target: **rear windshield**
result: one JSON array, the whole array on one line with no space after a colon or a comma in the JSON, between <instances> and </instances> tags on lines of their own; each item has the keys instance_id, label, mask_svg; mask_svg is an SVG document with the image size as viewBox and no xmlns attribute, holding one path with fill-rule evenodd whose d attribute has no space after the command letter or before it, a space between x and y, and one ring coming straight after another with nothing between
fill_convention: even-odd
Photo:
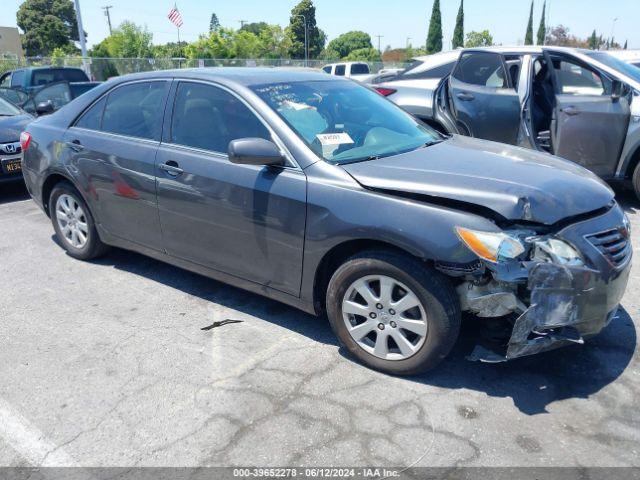
<instances>
[{"instance_id":1,"label":"rear windshield","mask_svg":"<svg viewBox=\"0 0 640 480\"><path fill-rule=\"evenodd\" d=\"M86 75L82 70L76 69L47 69L45 70L37 70L33 72L33 81L32 79L33 86L46 85L46 84L60 81L75 82L85 82L89 80Z\"/></svg>"}]
</instances>

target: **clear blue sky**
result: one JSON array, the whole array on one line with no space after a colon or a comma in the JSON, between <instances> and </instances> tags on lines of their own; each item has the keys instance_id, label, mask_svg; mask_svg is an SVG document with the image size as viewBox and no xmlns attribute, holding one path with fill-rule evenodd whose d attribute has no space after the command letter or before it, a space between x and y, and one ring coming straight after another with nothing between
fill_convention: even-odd
<instances>
[{"instance_id":1,"label":"clear blue sky","mask_svg":"<svg viewBox=\"0 0 640 480\"><path fill-rule=\"evenodd\" d=\"M372 36L383 35L381 46L404 47L409 36L414 47L425 43L433 0L315 0L318 25L328 34L329 40L349 30L363 30ZM640 48L640 0L547 0L551 25L564 24L578 37L587 37L595 28L606 37L610 37L615 17L615 39L622 44L628 39L629 48ZM178 0L177 5L184 19L184 25L181 31L181 40L195 40L199 34L208 30L210 14L216 12L223 26L239 28L239 20L256 21L287 25L291 8L296 4L297 0ZM85 31L88 32L88 44L93 45L108 35L107 21L100 6L112 4L111 15L113 27L125 20L146 25L154 35L154 43L163 43L176 40L176 32L165 16L173 5L173 0L80 0ZM496 43L505 44L523 43L531 0L465 0L465 31L489 29ZM445 45L450 45L456 15L460 0L441 0ZM15 12L23 0L2 0L4 12ZM0 17L0 26L15 26L15 13ZM537 28L542 8L542 0L535 0L534 32ZM376 47L378 39L372 38Z\"/></svg>"}]
</instances>

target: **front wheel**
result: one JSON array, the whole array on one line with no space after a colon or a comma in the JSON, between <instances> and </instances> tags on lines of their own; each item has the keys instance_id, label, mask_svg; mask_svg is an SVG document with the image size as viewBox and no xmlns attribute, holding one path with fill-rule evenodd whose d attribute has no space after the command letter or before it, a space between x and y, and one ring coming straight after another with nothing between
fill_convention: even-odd
<instances>
[{"instance_id":1,"label":"front wheel","mask_svg":"<svg viewBox=\"0 0 640 480\"><path fill-rule=\"evenodd\" d=\"M54 187L51 193L49 201L49 210L54 229L57 237L62 246L70 256L82 260L90 260L103 255L109 249L99 238L91 212L79 193L72 185L66 182L61 182Z\"/></svg>"},{"instance_id":2,"label":"front wheel","mask_svg":"<svg viewBox=\"0 0 640 480\"><path fill-rule=\"evenodd\" d=\"M337 270L330 281L327 294L327 311L330 322L341 343L361 362L375 369L393 374L406 375L424 372L437 366L451 350L458 336L460 327L460 312L458 300L453 288L447 279L437 272L428 269L422 262L399 254L374 250L352 257Z\"/></svg>"}]
</instances>

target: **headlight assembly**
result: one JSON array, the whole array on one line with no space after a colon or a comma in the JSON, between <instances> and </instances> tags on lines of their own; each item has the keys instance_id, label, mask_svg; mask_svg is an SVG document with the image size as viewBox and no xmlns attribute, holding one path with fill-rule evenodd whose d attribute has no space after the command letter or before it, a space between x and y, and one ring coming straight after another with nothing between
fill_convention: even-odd
<instances>
[{"instance_id":1,"label":"headlight assembly","mask_svg":"<svg viewBox=\"0 0 640 480\"><path fill-rule=\"evenodd\" d=\"M485 232L472 230L461 227L456 227L457 234L467 247L482 259L496 264L501 259L514 259L523 254L526 250L524 246L519 239L504 232Z\"/></svg>"},{"instance_id":2,"label":"headlight assembly","mask_svg":"<svg viewBox=\"0 0 640 480\"><path fill-rule=\"evenodd\" d=\"M548 238L548 239L535 242L535 245L537 250L534 256L536 258L541 258L556 264L580 266L585 264L582 257L576 249L567 243L561 240L553 238Z\"/></svg>"}]
</instances>

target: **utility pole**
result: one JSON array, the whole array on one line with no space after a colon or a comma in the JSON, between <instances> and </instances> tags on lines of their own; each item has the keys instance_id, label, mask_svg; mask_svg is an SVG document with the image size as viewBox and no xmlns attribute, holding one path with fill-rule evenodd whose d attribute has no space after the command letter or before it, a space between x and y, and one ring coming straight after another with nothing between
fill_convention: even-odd
<instances>
[{"instance_id":1,"label":"utility pole","mask_svg":"<svg viewBox=\"0 0 640 480\"><path fill-rule=\"evenodd\" d=\"M239 22L241 26L240 29L242 29L243 28L245 24L250 23L246 20L238 20L238 22Z\"/></svg>"},{"instance_id":2,"label":"utility pole","mask_svg":"<svg viewBox=\"0 0 640 480\"><path fill-rule=\"evenodd\" d=\"M86 60L87 56L86 41L84 32L83 27L80 7L79 0L75 0L75 5L77 24L79 38L83 60L83 68L87 75L91 78L90 72Z\"/></svg>"},{"instance_id":3,"label":"utility pole","mask_svg":"<svg viewBox=\"0 0 640 480\"><path fill-rule=\"evenodd\" d=\"M410 44L411 39L412 41L412 37L407 37L406 42L406 48L408 51Z\"/></svg>"},{"instance_id":4,"label":"utility pole","mask_svg":"<svg viewBox=\"0 0 640 480\"><path fill-rule=\"evenodd\" d=\"M379 35L374 36L378 38L378 48L380 55L382 54L381 49L381 38L385 37L381 35Z\"/></svg>"},{"instance_id":5,"label":"utility pole","mask_svg":"<svg viewBox=\"0 0 640 480\"><path fill-rule=\"evenodd\" d=\"M101 7L104 11L104 13L107 18L109 30L109 34L112 35L112 26L110 17L110 13L109 10L114 7L110 5Z\"/></svg>"}]
</instances>

